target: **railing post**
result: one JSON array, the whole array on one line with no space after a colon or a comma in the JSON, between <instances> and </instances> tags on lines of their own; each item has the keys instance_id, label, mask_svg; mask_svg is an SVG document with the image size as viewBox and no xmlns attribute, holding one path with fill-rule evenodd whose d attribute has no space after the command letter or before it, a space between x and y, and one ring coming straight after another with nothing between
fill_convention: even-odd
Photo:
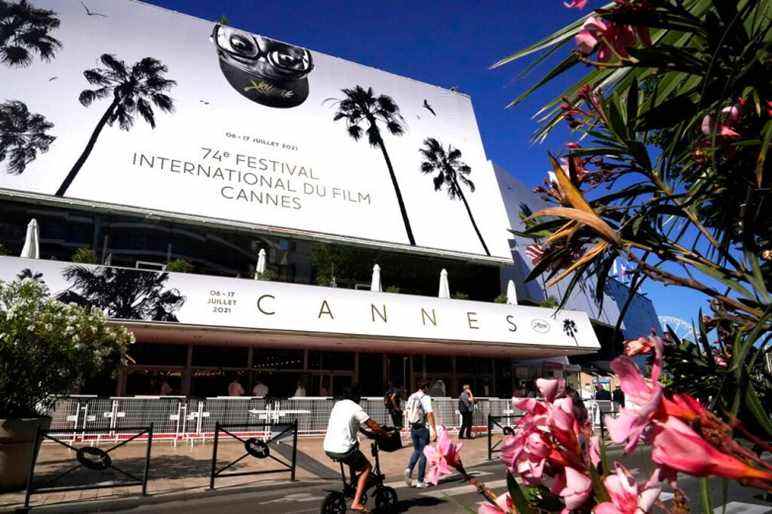
<instances>
[{"instance_id":1,"label":"railing post","mask_svg":"<svg viewBox=\"0 0 772 514\"><path fill-rule=\"evenodd\" d=\"M213 447L213 451L211 471L210 480L210 489L214 489L215 476L216 470L217 457L218 447L218 441L219 437L220 425L219 421L216 421L215 427L215 431Z\"/></svg>"},{"instance_id":2,"label":"railing post","mask_svg":"<svg viewBox=\"0 0 772 514\"><path fill-rule=\"evenodd\" d=\"M35 436L33 441L33 445L30 465L27 476L27 484L25 494L24 508L29 508L29 503L31 494L33 475L34 477L34 469L38 454L39 448L42 443L40 439L40 424L38 423L35 430Z\"/></svg>"},{"instance_id":3,"label":"railing post","mask_svg":"<svg viewBox=\"0 0 772 514\"><path fill-rule=\"evenodd\" d=\"M150 462L151 454L151 450L154 431L154 425L151 421L149 428L147 440L147 444L145 462L145 466L143 476L142 491L142 495L145 496L147 495L147 485L149 477Z\"/></svg>"},{"instance_id":4,"label":"railing post","mask_svg":"<svg viewBox=\"0 0 772 514\"><path fill-rule=\"evenodd\" d=\"M487 438L488 460L491 461L492 459L492 419L489 413L487 419L488 429Z\"/></svg>"},{"instance_id":5,"label":"railing post","mask_svg":"<svg viewBox=\"0 0 772 514\"><path fill-rule=\"evenodd\" d=\"M293 425L294 425L293 438L292 460L291 477L291 481L295 481L296 471L297 444L298 438L298 421L299 420L295 419Z\"/></svg>"}]
</instances>

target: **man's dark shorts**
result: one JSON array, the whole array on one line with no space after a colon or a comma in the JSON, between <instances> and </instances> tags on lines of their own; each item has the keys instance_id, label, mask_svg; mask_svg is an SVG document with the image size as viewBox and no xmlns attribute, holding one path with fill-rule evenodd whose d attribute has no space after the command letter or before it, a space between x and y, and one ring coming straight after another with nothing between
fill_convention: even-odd
<instances>
[{"instance_id":1,"label":"man's dark shorts","mask_svg":"<svg viewBox=\"0 0 772 514\"><path fill-rule=\"evenodd\" d=\"M357 446L352 448L352 449L345 453L325 452L327 456L336 461L340 462L349 466L356 471L360 471L364 469L369 465L369 461L367 459Z\"/></svg>"}]
</instances>

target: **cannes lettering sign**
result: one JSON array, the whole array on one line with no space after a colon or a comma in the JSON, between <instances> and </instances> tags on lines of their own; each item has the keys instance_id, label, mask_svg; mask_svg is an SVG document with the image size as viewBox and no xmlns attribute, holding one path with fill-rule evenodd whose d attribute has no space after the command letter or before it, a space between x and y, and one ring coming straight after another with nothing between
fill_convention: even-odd
<instances>
[{"instance_id":1,"label":"cannes lettering sign","mask_svg":"<svg viewBox=\"0 0 772 514\"><path fill-rule=\"evenodd\" d=\"M88 16L80 2L69 0L29 0L49 22L38 36L52 46L51 59L39 60L31 41L29 59L0 63L0 127L14 143L0 160L0 188L112 205L251 224L280 233L303 233L316 238L347 239L368 245L414 247L427 251L511 261L507 216L493 170L485 155L470 99L464 95L230 27L129 0L89 0L89 10L105 16ZM12 33L8 40L28 41Z\"/></svg>"},{"instance_id":2,"label":"cannes lettering sign","mask_svg":"<svg viewBox=\"0 0 772 514\"><path fill-rule=\"evenodd\" d=\"M120 311L121 317L133 320L304 333L337 334L390 338L567 347L588 351L598 350L599 344L586 313L562 310L556 313L551 309L354 290L177 273L169 273L4 257L0 257L0 280L11 280L19 275L36 276L46 284L54 295L65 301L97 306L113 318ZM101 294L88 284L94 284L120 292L120 296ZM125 305L137 306L136 311L127 312Z\"/></svg>"}]
</instances>

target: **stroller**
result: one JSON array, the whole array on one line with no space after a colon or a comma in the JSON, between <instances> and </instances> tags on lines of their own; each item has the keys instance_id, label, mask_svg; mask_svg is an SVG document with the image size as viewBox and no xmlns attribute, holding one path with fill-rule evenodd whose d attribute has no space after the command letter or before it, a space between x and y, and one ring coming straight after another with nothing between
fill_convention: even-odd
<instances>
[{"instance_id":1,"label":"stroller","mask_svg":"<svg viewBox=\"0 0 772 514\"><path fill-rule=\"evenodd\" d=\"M361 499L361 504L366 504L368 500L368 492L374 489L373 495L375 500L376 512L387 514L397 513L398 493L392 488L384 485L385 475L380 471L379 450L390 452L398 451L402 446L400 433L398 429L384 426L385 436L379 436L373 432L360 428L360 432L373 441L371 445L371 453L374 459L374 465ZM343 463L339 462L343 486L343 490L330 490L324 500L321 509L321 514L344 514L347 510L347 501L354 498L358 475L351 469L347 480Z\"/></svg>"}]
</instances>

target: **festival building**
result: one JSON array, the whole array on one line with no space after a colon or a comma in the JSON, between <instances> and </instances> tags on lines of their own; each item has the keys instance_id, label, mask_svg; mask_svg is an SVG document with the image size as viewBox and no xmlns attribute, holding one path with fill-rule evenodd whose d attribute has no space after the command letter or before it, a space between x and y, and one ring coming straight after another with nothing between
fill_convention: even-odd
<instances>
[{"instance_id":1,"label":"festival building","mask_svg":"<svg viewBox=\"0 0 772 514\"><path fill-rule=\"evenodd\" d=\"M80 393L127 396L160 394L196 397L224 396L235 379L248 394L259 381L275 396L331 396L356 381L367 395L381 395L389 383L410 388L421 378L433 379L441 396L455 396L463 383L470 383L479 396L506 396L535 377L562 374L580 382L579 370L600 371L622 338L658 329L654 308L644 295L629 301L623 274L605 292L602 306L597 305L592 283L578 287L563 310L553 308L564 287L547 288L539 281L524 282L532 265L524 240L514 236L522 202L537 210L540 201L509 173L487 160L469 96L252 33L138 2L91 1L105 17L85 16L77 2L41 0L35 3L58 14L60 48L53 59L21 68L0 67L5 102L14 102L19 116L38 116L37 150L0 174L0 242L7 255L0 258L0 280L26 276L44 282L56 298L102 309L113 323L126 326L136 337L127 367L82 386ZM20 258L26 237L38 251ZM622 306L629 303L620 332L614 330Z\"/></svg>"}]
</instances>

